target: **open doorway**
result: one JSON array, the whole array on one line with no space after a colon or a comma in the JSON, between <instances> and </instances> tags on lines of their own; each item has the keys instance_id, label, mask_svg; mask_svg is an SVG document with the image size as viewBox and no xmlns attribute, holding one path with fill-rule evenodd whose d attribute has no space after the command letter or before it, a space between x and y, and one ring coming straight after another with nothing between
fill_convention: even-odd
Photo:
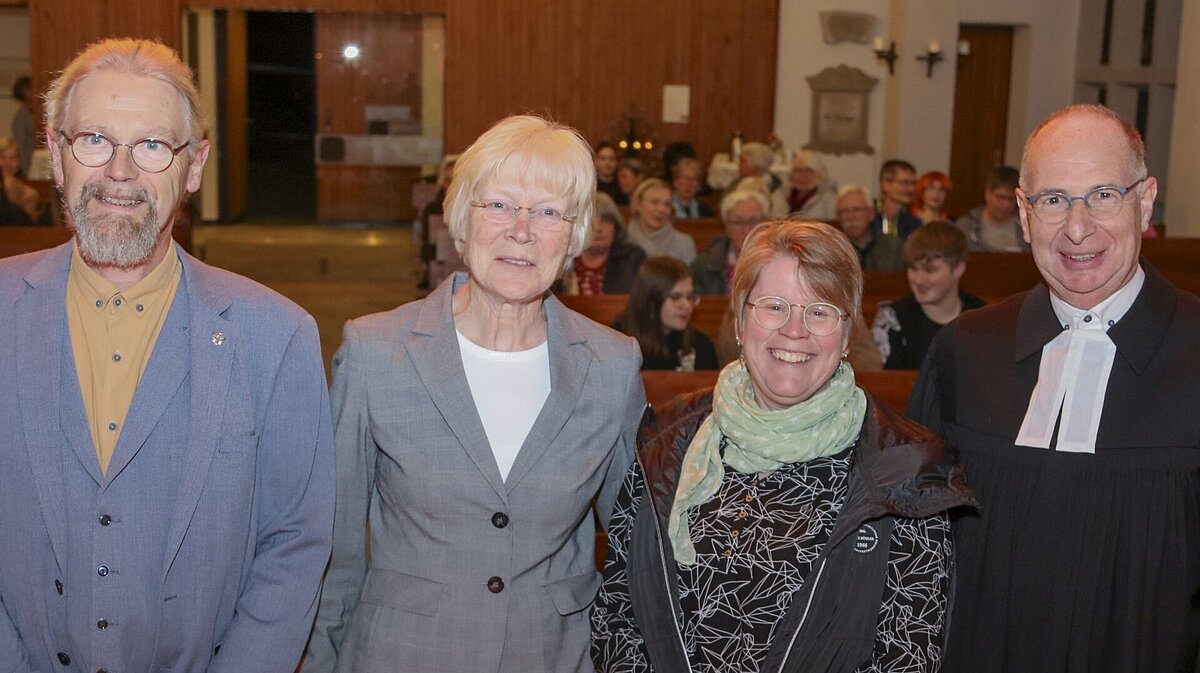
<instances>
[{"instance_id":1,"label":"open doorway","mask_svg":"<svg viewBox=\"0 0 1200 673\"><path fill-rule=\"evenodd\" d=\"M316 219L316 175L313 146L316 129L316 87L314 71L314 14L305 12L277 12L256 11L246 13L246 90L247 192L244 218L254 221L312 221Z\"/></svg>"}]
</instances>

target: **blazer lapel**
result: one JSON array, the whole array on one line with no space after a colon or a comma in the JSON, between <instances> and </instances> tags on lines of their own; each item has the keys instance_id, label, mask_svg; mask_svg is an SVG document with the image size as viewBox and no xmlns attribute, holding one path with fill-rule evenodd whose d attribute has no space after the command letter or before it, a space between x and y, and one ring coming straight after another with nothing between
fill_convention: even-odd
<instances>
[{"instance_id":1,"label":"blazer lapel","mask_svg":"<svg viewBox=\"0 0 1200 673\"><path fill-rule=\"evenodd\" d=\"M189 305L186 281L182 278L171 305L129 409L126 421L104 476L103 487L107 486L129 463L141 449L187 376L188 371Z\"/></svg>"},{"instance_id":2,"label":"blazer lapel","mask_svg":"<svg viewBox=\"0 0 1200 673\"><path fill-rule=\"evenodd\" d=\"M459 273L451 276L423 301L411 334L402 337L412 358L413 365L441 415L485 479L499 495L507 501L505 486L474 402L464 371L451 309L453 291L466 282L467 275Z\"/></svg>"},{"instance_id":3,"label":"blazer lapel","mask_svg":"<svg viewBox=\"0 0 1200 673\"><path fill-rule=\"evenodd\" d=\"M221 316L231 303L227 293L217 284L204 278L204 269L193 258L180 251L183 262L183 276L176 301L183 295L186 300L186 327L178 350L164 354L178 359L187 370L181 376L190 376L191 406L190 410L188 442L183 470L169 526L163 571L164 577L181 545L200 498L219 439L234 355L240 344L238 328Z\"/></svg>"},{"instance_id":4,"label":"blazer lapel","mask_svg":"<svg viewBox=\"0 0 1200 673\"><path fill-rule=\"evenodd\" d=\"M582 390L582 386L593 359L591 352L587 347L585 337L574 330L564 318L565 308L552 294L545 299L545 312L548 323L548 348L550 364L551 392L518 453L505 484L508 492L512 492L520 481L532 470L562 430L577 404Z\"/></svg>"},{"instance_id":5,"label":"blazer lapel","mask_svg":"<svg viewBox=\"0 0 1200 673\"><path fill-rule=\"evenodd\" d=\"M21 354L16 366L22 392L18 397L24 428L24 436L43 518L59 568L66 567L66 525L62 500L65 488L62 470L63 451L59 441L67 433L87 435L86 446L92 446L86 421L79 427L63 428L60 414L55 412L64 385L75 385L75 397L80 397L77 381L63 381L64 346L70 342L67 332L65 310L66 284L72 242L68 242L53 251L25 277L29 288L19 304L16 351ZM91 447L91 461L98 473L98 462Z\"/></svg>"}]
</instances>

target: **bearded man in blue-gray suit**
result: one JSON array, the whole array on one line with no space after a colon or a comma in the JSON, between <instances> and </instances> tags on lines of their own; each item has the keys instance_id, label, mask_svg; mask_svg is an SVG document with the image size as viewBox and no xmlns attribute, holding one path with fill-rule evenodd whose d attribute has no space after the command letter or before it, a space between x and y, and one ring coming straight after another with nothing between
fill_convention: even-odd
<instances>
[{"instance_id":1,"label":"bearded man in blue-gray suit","mask_svg":"<svg viewBox=\"0 0 1200 673\"><path fill-rule=\"evenodd\" d=\"M158 43L125 39L94 43L72 61L47 92L45 131L66 219L76 236L62 247L0 261L0 378L9 388L0 411L0 672L60 671L292 672L309 633L331 541L333 494L330 418L317 332L313 319L289 301L243 278L204 265L181 250L170 237L176 210L198 188L209 151L202 108L190 71L173 51Z\"/></svg>"}]
</instances>

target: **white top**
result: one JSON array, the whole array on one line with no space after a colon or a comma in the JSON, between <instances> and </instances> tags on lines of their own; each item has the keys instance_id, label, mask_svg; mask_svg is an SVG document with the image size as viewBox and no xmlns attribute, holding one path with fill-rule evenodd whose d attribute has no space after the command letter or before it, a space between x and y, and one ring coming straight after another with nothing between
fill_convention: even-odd
<instances>
[{"instance_id":1,"label":"white top","mask_svg":"<svg viewBox=\"0 0 1200 673\"><path fill-rule=\"evenodd\" d=\"M513 352L493 351L477 345L456 330L464 370L475 404L502 478L506 479L518 453L550 393L550 377L548 347L546 343L528 350Z\"/></svg>"},{"instance_id":2,"label":"white top","mask_svg":"<svg viewBox=\"0 0 1200 673\"><path fill-rule=\"evenodd\" d=\"M1090 310L1081 310L1070 305L1054 294L1050 293L1051 305L1065 330L1043 347L1038 379L1015 444L1048 449L1053 436L1055 424L1062 412L1056 449L1060 451L1094 453L1107 385L1116 354L1116 346L1107 335L1107 330L1125 315L1136 299L1144 283L1145 274L1140 265L1130 282Z\"/></svg>"}]
</instances>

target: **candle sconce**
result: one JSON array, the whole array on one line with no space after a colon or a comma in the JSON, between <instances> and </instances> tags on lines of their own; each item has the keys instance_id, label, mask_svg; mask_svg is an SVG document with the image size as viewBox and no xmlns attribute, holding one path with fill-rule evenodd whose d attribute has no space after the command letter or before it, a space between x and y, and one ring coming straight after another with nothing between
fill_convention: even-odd
<instances>
[{"instance_id":1,"label":"candle sconce","mask_svg":"<svg viewBox=\"0 0 1200 673\"><path fill-rule=\"evenodd\" d=\"M927 66L927 78L931 78L934 65L944 59L940 44L935 41L929 43L926 54L915 57L917 60L925 62Z\"/></svg>"},{"instance_id":2,"label":"candle sconce","mask_svg":"<svg viewBox=\"0 0 1200 673\"><path fill-rule=\"evenodd\" d=\"M888 44L886 50L884 47L884 41L882 37L875 37L873 50L878 60L886 62L889 71L889 75L894 75L894 64L898 56L896 49L896 44L894 40Z\"/></svg>"}]
</instances>

